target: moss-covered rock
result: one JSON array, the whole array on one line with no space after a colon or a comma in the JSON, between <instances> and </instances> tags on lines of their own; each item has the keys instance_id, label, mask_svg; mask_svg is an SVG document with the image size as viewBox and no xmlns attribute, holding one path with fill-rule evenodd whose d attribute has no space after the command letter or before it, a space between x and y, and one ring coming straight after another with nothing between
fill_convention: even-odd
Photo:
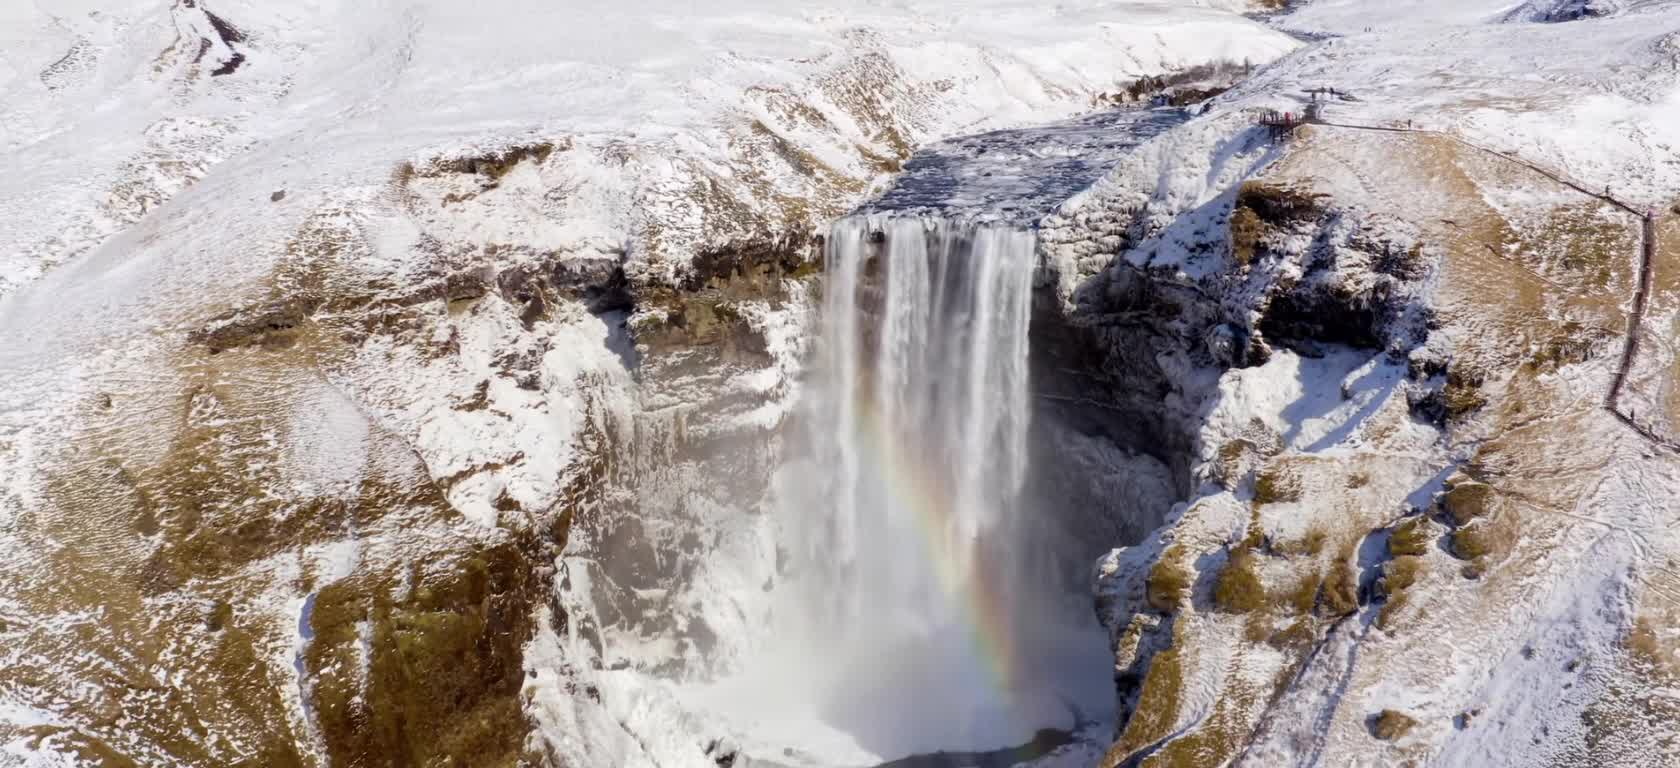
<instances>
[{"instance_id":1,"label":"moss-covered rock","mask_svg":"<svg viewBox=\"0 0 1680 768\"><path fill-rule=\"evenodd\" d=\"M690 274L676 287L642 289L634 297L639 310L632 328L636 343L655 354L700 348L715 349L731 362L768 363L766 341L741 310L742 301L764 301L773 305L788 298L784 282L816 275L822 267L818 238L800 234L765 244L707 251L695 257Z\"/></svg>"},{"instance_id":2,"label":"moss-covered rock","mask_svg":"<svg viewBox=\"0 0 1680 768\"><path fill-rule=\"evenodd\" d=\"M298 331L321 304L319 297L306 293L280 297L264 303L234 309L213 318L206 327L190 335L190 341L203 345L213 354L232 349L254 346L273 348L286 347L297 340Z\"/></svg>"},{"instance_id":3,"label":"moss-covered rock","mask_svg":"<svg viewBox=\"0 0 1680 768\"><path fill-rule=\"evenodd\" d=\"M1464 365L1454 364L1448 370L1446 383L1442 391L1442 404L1446 419L1450 421L1459 420L1479 410L1488 403L1488 399L1481 389L1484 383L1484 378L1481 374L1468 370Z\"/></svg>"},{"instance_id":4,"label":"moss-covered rock","mask_svg":"<svg viewBox=\"0 0 1680 768\"><path fill-rule=\"evenodd\" d=\"M1422 558L1414 556L1401 556L1385 564L1380 587L1386 596L1393 596L1398 594L1414 584L1421 569L1423 562Z\"/></svg>"},{"instance_id":5,"label":"moss-covered rock","mask_svg":"<svg viewBox=\"0 0 1680 768\"><path fill-rule=\"evenodd\" d=\"M1452 538L1452 550L1457 557L1466 560L1474 560L1490 554L1493 550L1494 540L1487 525L1468 525L1454 531Z\"/></svg>"}]
</instances>

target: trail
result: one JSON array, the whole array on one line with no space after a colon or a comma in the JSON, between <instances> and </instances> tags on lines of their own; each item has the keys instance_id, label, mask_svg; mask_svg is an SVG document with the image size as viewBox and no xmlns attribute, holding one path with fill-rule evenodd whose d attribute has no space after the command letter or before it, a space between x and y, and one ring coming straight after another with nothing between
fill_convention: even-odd
<instances>
[{"instance_id":1,"label":"trail","mask_svg":"<svg viewBox=\"0 0 1680 768\"><path fill-rule=\"evenodd\" d=\"M1641 222L1641 236L1638 277L1625 331L1623 352L1604 402L1604 407L1620 422L1652 444L1672 452L1680 453L1680 441L1662 436L1620 410L1617 403L1629 372L1637 356L1658 245L1658 237L1654 211L1644 211L1606 192L1600 192L1564 174L1511 153L1492 149L1447 131L1318 121L1310 124L1353 130L1406 134L1423 134L1441 137L1471 149L1526 168L1558 183L1638 217Z\"/></svg>"}]
</instances>

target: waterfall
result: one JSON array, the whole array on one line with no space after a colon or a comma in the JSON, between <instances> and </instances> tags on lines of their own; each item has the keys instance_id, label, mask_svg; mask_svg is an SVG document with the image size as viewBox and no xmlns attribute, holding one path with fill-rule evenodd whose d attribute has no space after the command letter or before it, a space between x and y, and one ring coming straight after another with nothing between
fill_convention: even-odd
<instances>
[{"instance_id":1,"label":"waterfall","mask_svg":"<svg viewBox=\"0 0 1680 768\"><path fill-rule=\"evenodd\" d=\"M813 577L833 602L823 607L829 621L852 632L879 632L881 627L921 628L980 617L958 615L977 606L950 599L974 584L980 545L1009 535L1026 470L1026 432L1029 421L1027 335L1035 238L1030 231L934 218L858 216L835 224L828 245L821 343L809 411L816 465L830 470L811 484L825 490L793 511L797 530L811 535L801 542Z\"/></svg>"},{"instance_id":2,"label":"waterfall","mask_svg":"<svg viewBox=\"0 0 1680 768\"><path fill-rule=\"evenodd\" d=\"M888 757L953 748L995 748L1022 743L1043 726L1071 727L1077 708L1091 714L1112 697L1104 669L1105 640L1092 619L1089 595L1045 577L1051 545L1022 494L1028 470L1028 430L1031 418L1028 334L1037 236L1032 230L962 219L868 214L836 222L828 236L821 330L799 414L796 445L777 476L778 527L788 563L771 634L787 680L778 700L815 708L814 717L870 754Z\"/></svg>"}]
</instances>

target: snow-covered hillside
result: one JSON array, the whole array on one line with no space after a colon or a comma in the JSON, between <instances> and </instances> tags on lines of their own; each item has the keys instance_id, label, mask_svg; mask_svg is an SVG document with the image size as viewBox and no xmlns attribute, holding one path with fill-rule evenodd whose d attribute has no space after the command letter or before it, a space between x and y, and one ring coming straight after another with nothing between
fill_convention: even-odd
<instances>
[{"instance_id":1,"label":"snow-covered hillside","mask_svg":"<svg viewBox=\"0 0 1680 768\"><path fill-rule=\"evenodd\" d=\"M1143 546L1117 550L1099 566L1098 589L1114 635L1124 704L1133 710L1107 765L1670 765L1677 760L1669 699L1675 667L1671 522L1675 513L1674 284L1671 210L1680 194L1675 111L1680 102L1680 4L1595 2L1596 14L1553 13L1564 4L1316 2L1279 18L1278 24L1316 39L1216 100L1209 114L1149 142L1046 224L1069 300L1099 308L1146 269L1220 298L1224 324L1205 329L1186 311L1190 353L1161 365L1181 382L1200 348L1240 361L1211 391L1187 384L1165 400L1196 428L1201 486ZM1323 121L1273 145L1253 123L1258 110L1303 112L1320 88ZM1627 348L1634 394L1605 405ZM1642 243L1655 236L1654 268L1641 277ZM1642 318L1629 318L1645 282L1652 296Z\"/></svg>"},{"instance_id":2,"label":"snow-covered hillside","mask_svg":"<svg viewBox=\"0 0 1680 768\"><path fill-rule=\"evenodd\" d=\"M825 3L534 0L65 0L0 8L0 765L869 765L940 745L909 738L872 744L785 701L811 657L771 658L755 678L733 678L760 650L789 556L770 508L805 382L827 224L854 209L988 218L1032 230L1038 258L1031 324L1037 489L1094 532L1069 546L1080 561L1099 550L1094 599L1115 657L1073 677L1117 686L1118 722L1070 707L1072 732L1009 733L951 747L991 765L1038 756L1041 765L1672 765L1680 716L1679 516L1680 288L1680 3L1673 0L1309 0L1257 20L1246 0L835 0ZM1317 103L1322 120L1276 141L1256 118ZM1151 93L1187 108L1139 109Z\"/></svg>"},{"instance_id":3,"label":"snow-covered hillside","mask_svg":"<svg viewBox=\"0 0 1680 768\"><path fill-rule=\"evenodd\" d=\"M1214 59L1267 60L1291 45L1228 13L1177 2L1077 2L1043 10L1011 2L841 3L803 9L738 1L697 6L648 0L548 4L506 0L471 6L440 2L166 3L79 2L12 6L0 12L5 45L0 71L5 107L0 136L9 178L0 201L7 244L0 286L5 293L104 243L232 159L239 191L213 186L199 193L242 200L251 219L230 229L252 244L234 262L255 274L266 264L259 245L284 236L319 196L349 186L382 183L400 161L566 139L573 147L556 164L572 177L573 195L549 203L557 222L542 242L555 247L617 250L658 222L663 248L678 256L725 233L701 225L692 186L728 176L758 142L787 142L829 174L852 180L873 176L877 163L930 136L1062 115L1088 107L1091 95L1143 75ZM766 173L769 190L794 199L826 192ZM285 206L258 205L280 188L295 194Z\"/></svg>"},{"instance_id":4,"label":"snow-covered hillside","mask_svg":"<svg viewBox=\"0 0 1680 768\"><path fill-rule=\"evenodd\" d=\"M708 619L736 598L696 577L680 595L660 580L694 572L693 531L662 522L739 521L764 449L795 391L805 299L782 278L808 272L807 239L932 139L1078 115L1138 78L1216 61L1262 63L1298 47L1292 38L1234 14L1241 2L843 2L814 7L772 3L425 1L76 0L0 7L0 435L0 762L49 765L129 759L144 765L357 764L406 756L502 764L540 754L566 764L704 763L714 729L631 712L659 696L603 698L592 667L623 662L620 640L649 642L638 658L657 674L696 658ZM560 586L614 605L598 617L550 594Z\"/></svg>"}]
</instances>

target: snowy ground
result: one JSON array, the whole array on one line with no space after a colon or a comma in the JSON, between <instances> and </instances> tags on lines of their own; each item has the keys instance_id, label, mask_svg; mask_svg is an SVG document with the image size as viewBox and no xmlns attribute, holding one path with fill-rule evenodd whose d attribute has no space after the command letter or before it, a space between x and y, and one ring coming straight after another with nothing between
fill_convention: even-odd
<instances>
[{"instance_id":1,"label":"snowy ground","mask_svg":"<svg viewBox=\"0 0 1680 768\"><path fill-rule=\"evenodd\" d=\"M1267 62L1298 43L1232 12L1240 3L1080 0L1051 7L1011 0L830 3L819 9L741 0L701 5L654 1L565 3L312 0L280 6L243 0L77 1L0 7L0 371L0 577L17 590L0 596L7 674L64 686L0 686L0 737L6 756L51 764L63 744L38 734L86 731L156 763L183 761L171 740L195 733L158 720L163 735L116 727L106 714L127 699L98 685L110 658L167 676L205 712L228 717L216 680L194 661L202 608L226 600L279 684L272 711L216 724L199 748L225 762L250 753L271 730L316 736L296 673L305 589L410 562L441 562L455 541L494 542L511 506L544 510L560 496L586 441L581 432L641 424L620 319L564 301L531 323L516 305L493 298L466 309L443 298L459 281L604 260L647 284L669 284L701 249L819 227L857 202L914 147L942 137L1067 118L1136 77L1215 60ZM447 506L380 504L381 517L156 597L135 593L133 574L174 542L179 510L163 508L160 535L125 483L171 482L203 470L286 512L319 499L338 504L377 483L442 487ZM648 681L603 687L600 706L565 691L559 663L531 668L532 705L559 754L594 764L709 764L696 733L713 732ZM192 334L226 313L301 298L325 301L290 345L209 354ZM789 370L767 369L735 383L745 391L784 391ZM526 154L494 179L474 164L516 148ZM164 649L124 650L120 638L150 628ZM527 660L549 659L566 638L538 638ZM214 525L238 525L238 503L215 506ZM83 645L63 645L63 626L83 627ZM161 471L185 452L190 470ZM561 659L593 654L578 641Z\"/></svg>"},{"instance_id":2,"label":"snowy ground","mask_svg":"<svg viewBox=\"0 0 1680 768\"><path fill-rule=\"evenodd\" d=\"M240 224L242 267L261 268L261 245L295 226L295 217L326 191L383 180L401 160L531 140L569 138L599 157L577 157L576 186L555 243L568 249L621 247L638 226L624 199L657 204L660 226L691 239L710 240L681 199L689 180L711 171L728 175L732 129L755 119L843 176L870 176L857 146L890 155L892 144L1070 114L1087 106L1090 96L1141 75L1211 60L1268 60L1292 44L1229 13L1188 3L1085 0L1046 10L1009 2L838 3L807 11L738 0L699 7L648 0L553 5L507 0L471 7L414 0L367 3L320 0L283 7L229 0L213 4L128 2L15 5L1 12L0 141L10 181L0 193L5 255L0 265L0 293L6 293L103 244L208 176L217 196L266 215ZM906 101L900 136L888 136L868 108ZM209 12L239 30L243 40L224 44L205 18ZM237 163L237 192L209 171L230 158ZM264 202L277 189L290 189L295 198L277 209ZM242 63L229 75L209 73L238 54Z\"/></svg>"},{"instance_id":3,"label":"snowy ground","mask_svg":"<svg viewBox=\"0 0 1680 768\"><path fill-rule=\"evenodd\" d=\"M638 409L619 325L569 304L532 326L509 304L461 314L440 301L415 331L313 358L315 339L282 360L196 353L186 336L222 311L286 289L286 269L315 261L393 295L464 268L517 266L533 254L622 263L638 281L671 282L701 249L817 227L863 200L914 146L971 133L909 164L901 204L1050 206L1095 179L1053 217L1046 235L1070 282L1119 258L1194 281L1226 267L1221 224L1237 182L1264 171L1328 194L1403 239L1449 243L1438 299L1450 342L1502 372L1569 319L1616 327L1629 273L1616 263L1599 291L1586 275L1557 270L1541 234L1547 218L1598 221L1525 172L1426 142L1319 128L1293 159L1257 141L1247 109L1300 109L1315 86L1351 93L1326 108L1331 121L1445 129L1662 209L1680 192L1680 3L1656 1L1314 0L1274 23L1320 41L1309 46L1234 14L1241 2L946 0L828 3L819 9L761 2L313 0L301 3L73 1L0 6L0 406L0 578L39 605L0 590L1 670L66 681L60 689L0 687L0 758L59 764L19 729L90 727L83 710L110 712L99 682L116 658L135 679L169 674L192 690L189 653L132 654L124 636L197 625L203 594L105 603L157 543L130 531L139 505L117 481L155 466L187 437L225 448L270 501L341 496L359 479L448 481L450 517L406 508L379 526L270 557L239 574L235 597L268 622L259 649L279 680L295 680L301 583L448 549L450 540L492 536L500 503L549 504L583 431ZM1203 435L1206 452L1257 422L1283 438L1286 459L1353 512L1290 502L1269 507L1264 520L1281 538L1301 533L1308 513L1341 514L1369 567L1367 529L1428 500L1448 466L1478 457L1501 472L1518 547L1480 582L1460 578L1445 551L1430 551L1409 635L1382 631L1370 606L1328 639L1247 753L1252 764L1583 762L1545 730L1609 711L1637 675L1623 647L1643 620L1661 654L1678 644L1663 608L1680 583L1662 564L1674 551L1673 467L1595 412L1606 356L1536 374L1490 377L1504 400L1553 411L1537 418L1497 406L1443 445L1403 415L1396 362L1335 351L1319 359L1289 353L1223 379ZM624 668L560 672L591 649L544 631L527 657L529 706L556 752L584 764L711 765L704 737L745 739L755 726L706 721L704 695ZM1121 147L1105 141L1111 115L1026 133L990 133L1077 116L1128 80L1191 63L1277 60L1198 118ZM1222 684L1266 682L1284 663L1267 645L1242 655L1245 629L1208 611L1184 623L1198 633L1182 727L1217 717ZM1180 543L1221 551L1248 521L1244 498L1218 493L1179 512ZM495 181L434 171L460 158L540 145L551 152ZM793 764L861 764L883 757L831 733L809 733ZM1423 722L1395 751L1374 751L1363 717L1379 707L1405 708ZM1143 240L1125 252L1082 229L1104 212L1148 209ZM753 581L713 575L721 604L760 605ZM774 542L740 543L742 576L774 567ZM1471 219L1508 234L1490 260L1479 238L1450 231ZM287 682L274 717L308 729L297 688ZM793 371L784 364L740 385L776 391ZM1082 741L1057 759L1083 765L1096 751ZM610 662L669 648L609 648ZM487 373L524 359L523 380ZM573 690L580 678L597 687L598 707ZM1625 763L1663 759L1636 743ZM1343 494L1360 470L1383 479ZM1655 676L1644 711L1669 694ZM55 507L66 477L82 495ZM1662 722L1617 734L1660 736Z\"/></svg>"},{"instance_id":4,"label":"snowy ground","mask_svg":"<svg viewBox=\"0 0 1680 768\"><path fill-rule=\"evenodd\" d=\"M1287 545L1318 528L1352 534L1352 556L1372 584L1385 572L1387 530L1410 510L1435 511L1435 497L1456 468L1489 480L1501 502L1470 531L1505 541L1484 566L1460 568L1450 528L1429 528L1438 539L1413 565L1424 573L1386 627L1373 607L1328 632L1305 668L1293 668L1275 640L1230 653L1244 627L1201 607L1177 620L1195 652L1179 661L1187 697L1157 758L1226 755L1250 765L1390 764L1668 764L1673 728L1652 722L1606 735L1608 720L1660 706L1670 678L1660 675L1645 694L1642 637L1671 638L1671 631L1642 629L1670 615L1669 535L1655 533L1673 519L1672 462L1599 408L1613 371L1636 262L1638 231L1633 218L1503 159L1446 141L1326 127L1306 130L1286 151L1255 148L1241 109L1302 110L1309 88L1333 87L1345 94L1324 107L1329 121L1448 131L1662 211L1680 195L1674 112L1680 101L1680 4L1594 3L1607 17L1546 24L1524 23L1569 3L1373 3L1320 0L1278 19L1280 27L1326 37L1260 71L1252 81L1217 99L1214 112L1146 145L1064 213L1071 220L1149 205L1161 220L1142 243L1121 255L1073 237L1063 255L1084 273L1116 256L1205 280L1230 268L1219 242L1235 175L1323 195L1354 225L1441 251L1441 271L1422 292L1439 328L1413 361L1437 354L1488 372L1488 410L1438 437L1397 411L1392 387L1404 374L1383 360L1275 357L1264 366L1227 373L1203 431L1205 458L1235 439L1276 438L1283 453L1264 466L1305 483L1301 502L1265 503L1217 492L1187 507L1162 540L1188 550L1195 570L1216 574L1255 520L1284 555L1266 557L1260 572L1286 590L1302 558ZM1600 338L1585 359L1550 371L1541 350L1566 331ZM1387 746L1372 737L1369 719L1386 708L1418 718L1416 730ZM1281 672L1277 698L1246 721L1238 713ZM1641 352L1660 368L1667 352ZM1250 739L1228 740L1258 722Z\"/></svg>"}]
</instances>

